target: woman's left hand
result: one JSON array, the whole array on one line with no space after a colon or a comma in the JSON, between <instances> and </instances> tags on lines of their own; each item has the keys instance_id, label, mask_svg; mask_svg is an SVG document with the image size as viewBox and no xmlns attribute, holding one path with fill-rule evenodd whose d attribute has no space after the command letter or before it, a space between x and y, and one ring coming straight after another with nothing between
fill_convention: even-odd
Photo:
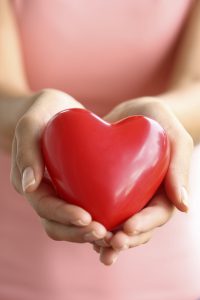
<instances>
[{"instance_id":1,"label":"woman's left hand","mask_svg":"<svg viewBox=\"0 0 200 300\"><path fill-rule=\"evenodd\" d=\"M168 105L157 97L145 97L124 102L115 107L104 119L110 123L113 123L126 117L133 115L143 115L157 121L165 130L169 138L171 149L171 155L170 164L164 181L163 188L156 193L153 198L145 208L130 218L122 225L122 229L106 240L96 241L94 244L94 249L100 253L100 258L103 263L107 265L114 263L119 255L120 251L146 243L150 240L154 229L163 225L171 218L175 207L181 211L187 212L189 207L188 198L188 181L191 157L193 149L193 141L191 137L176 117Z\"/></svg>"}]
</instances>

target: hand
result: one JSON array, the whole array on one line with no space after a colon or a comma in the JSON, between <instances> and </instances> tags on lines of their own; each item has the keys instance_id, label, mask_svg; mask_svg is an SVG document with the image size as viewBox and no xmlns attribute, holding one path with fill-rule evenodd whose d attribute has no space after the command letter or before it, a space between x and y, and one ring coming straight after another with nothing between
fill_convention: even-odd
<instances>
[{"instance_id":1,"label":"hand","mask_svg":"<svg viewBox=\"0 0 200 300\"><path fill-rule=\"evenodd\" d=\"M43 225L49 237L55 240L62 240L74 242L90 242L106 236L107 232L104 226L96 222L92 221L91 215L83 209L77 206L68 204L65 201L58 199L52 186L48 181L43 179L44 171L44 164L40 148L40 139L43 131L49 119L62 110L70 108L84 108L80 103L68 95L62 92L54 90L44 90L32 96L27 100L31 105L20 119L17 124L13 141L12 152L12 157L11 180L13 185L17 191L25 196L42 220Z\"/></svg>"},{"instance_id":2,"label":"hand","mask_svg":"<svg viewBox=\"0 0 200 300\"><path fill-rule=\"evenodd\" d=\"M166 223L172 215L174 208L174 204L181 211L188 211L188 178L190 166L190 161L193 148L193 142L190 136L167 105L161 99L150 97L144 97L122 103L112 110L104 119L111 123L115 122L123 118L133 115L143 115L151 118L159 122L162 127L166 130L170 141L171 151L171 158L169 168L164 181L164 188L157 193L149 203L147 207L129 219L123 224L122 229L116 233L110 239L109 243L105 243L104 239L93 244L96 251L101 253L100 257L102 262L106 264L110 264L114 262L118 256L120 251L143 244L150 240L154 229Z\"/></svg>"},{"instance_id":3,"label":"hand","mask_svg":"<svg viewBox=\"0 0 200 300\"><path fill-rule=\"evenodd\" d=\"M159 190L153 198L145 208L127 220L122 226L121 230L118 231L106 240L104 239L97 241L93 242L93 247L96 252L100 253L100 261L106 265L110 265L114 263L122 250L126 250L133 247L139 246L148 242L151 238L153 234L154 229L163 225L170 219L174 211L174 206L168 199L164 191L165 190Z\"/></svg>"},{"instance_id":4,"label":"hand","mask_svg":"<svg viewBox=\"0 0 200 300\"><path fill-rule=\"evenodd\" d=\"M151 118L157 121L165 130L168 135L170 141L171 151L171 158L169 168L165 178L165 188L167 195L172 202L179 210L184 211L188 211L188 181L191 157L193 149L193 139L184 128L167 104L163 100L159 100L159 98L147 97L133 100L125 102L119 105L104 118L109 122L115 122L123 118L133 115L143 115L147 117Z\"/></svg>"}]
</instances>

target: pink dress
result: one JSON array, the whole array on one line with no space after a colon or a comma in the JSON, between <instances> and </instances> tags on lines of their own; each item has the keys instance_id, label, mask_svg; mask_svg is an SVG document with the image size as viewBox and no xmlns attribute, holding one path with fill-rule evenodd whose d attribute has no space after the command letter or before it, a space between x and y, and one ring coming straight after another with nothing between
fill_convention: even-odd
<instances>
[{"instance_id":1,"label":"pink dress","mask_svg":"<svg viewBox=\"0 0 200 300\"><path fill-rule=\"evenodd\" d=\"M35 90L50 87L63 90L72 95L93 111L102 116L118 103L136 97L156 94L164 90L170 73L177 41L191 5L191 0L181 0L172 1L164 0L157 1L109 0L77 1L71 0L12 0L21 39L24 61L30 86ZM148 244L122 253L117 263L109 268L99 263L97 255L88 244L81 245L64 242L56 242L49 239L44 232L39 219L27 202L12 189L9 182L10 159L1 154L0 159L0 179L1 189L0 212L0 300L79 300L186 300L197 300L200 295L199 279L200 275L200 203L199 205L200 189L197 179L200 174L199 148L194 153L191 175L191 209L188 215L177 213L169 223L156 231L154 237Z\"/></svg>"}]
</instances>

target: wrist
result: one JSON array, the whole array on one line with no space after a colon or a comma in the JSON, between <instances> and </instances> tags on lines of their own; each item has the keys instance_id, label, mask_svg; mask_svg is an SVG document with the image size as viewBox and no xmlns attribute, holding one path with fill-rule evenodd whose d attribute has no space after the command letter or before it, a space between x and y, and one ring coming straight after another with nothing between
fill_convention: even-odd
<instances>
[{"instance_id":1,"label":"wrist","mask_svg":"<svg viewBox=\"0 0 200 300\"><path fill-rule=\"evenodd\" d=\"M186 85L180 85L172 88L157 97L166 104L171 110L187 131L192 137L195 144L199 143L200 139L199 137L200 127L199 111L200 103L200 81L192 81Z\"/></svg>"},{"instance_id":2,"label":"wrist","mask_svg":"<svg viewBox=\"0 0 200 300\"><path fill-rule=\"evenodd\" d=\"M3 151L10 152L11 148L14 131L17 123L20 118L30 106L31 104L31 92L29 91L16 91L15 93L11 90L8 94L5 90L1 89L0 92L0 147Z\"/></svg>"}]
</instances>

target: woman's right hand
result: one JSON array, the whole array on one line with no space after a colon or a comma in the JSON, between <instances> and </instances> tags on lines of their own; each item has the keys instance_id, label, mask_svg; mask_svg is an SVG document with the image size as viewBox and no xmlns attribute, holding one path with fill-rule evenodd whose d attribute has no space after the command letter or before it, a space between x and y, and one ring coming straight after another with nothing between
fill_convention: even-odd
<instances>
[{"instance_id":1,"label":"woman's right hand","mask_svg":"<svg viewBox=\"0 0 200 300\"><path fill-rule=\"evenodd\" d=\"M92 242L107 236L108 234L104 226L97 222L93 221L90 214L86 211L78 206L72 205L58 198L50 182L44 181L44 163L41 152L40 145L40 138L47 123L57 112L70 108L80 108L85 109L82 105L69 95L57 90L47 89L33 95L29 99L30 106L17 123L14 136L12 148L12 158L11 181L16 190L25 196L42 220L42 223L49 237L55 240L61 240L81 243L84 242Z\"/></svg>"}]
</instances>

